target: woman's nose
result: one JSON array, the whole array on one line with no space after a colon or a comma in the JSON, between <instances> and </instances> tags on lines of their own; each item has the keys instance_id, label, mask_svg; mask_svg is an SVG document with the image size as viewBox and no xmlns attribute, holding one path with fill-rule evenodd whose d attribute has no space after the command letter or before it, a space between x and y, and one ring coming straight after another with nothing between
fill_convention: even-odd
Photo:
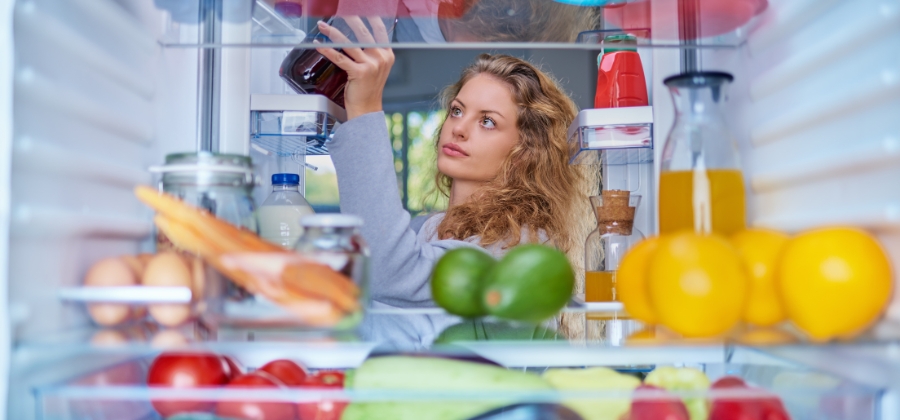
<instances>
[{"instance_id":1,"label":"woman's nose","mask_svg":"<svg viewBox=\"0 0 900 420\"><path fill-rule=\"evenodd\" d=\"M466 124L461 122L457 122L459 123L454 124L452 128L451 132L454 138L464 139L463 140L467 139L467 133Z\"/></svg>"}]
</instances>

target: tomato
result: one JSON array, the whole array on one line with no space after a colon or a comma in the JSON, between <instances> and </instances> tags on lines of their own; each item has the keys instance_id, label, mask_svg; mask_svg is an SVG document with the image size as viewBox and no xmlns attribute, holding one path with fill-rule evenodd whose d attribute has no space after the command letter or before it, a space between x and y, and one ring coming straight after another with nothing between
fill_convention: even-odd
<instances>
[{"instance_id":1,"label":"tomato","mask_svg":"<svg viewBox=\"0 0 900 420\"><path fill-rule=\"evenodd\" d=\"M304 385L310 386L330 388L343 388L345 376L343 372L339 371L321 371L309 377Z\"/></svg>"},{"instance_id":2,"label":"tomato","mask_svg":"<svg viewBox=\"0 0 900 420\"><path fill-rule=\"evenodd\" d=\"M709 420L789 420L790 418L781 401L778 397L763 390L750 387L740 378L732 376L725 376L712 384L712 389L745 389L750 394L758 394L758 396L739 398L713 398Z\"/></svg>"},{"instance_id":3,"label":"tomato","mask_svg":"<svg viewBox=\"0 0 900 420\"><path fill-rule=\"evenodd\" d=\"M148 385L152 387L187 388L209 387L223 384L228 381L228 366L219 355L208 353L166 352L159 355L152 363L149 370L147 380ZM213 403L208 401L160 400L150 401L161 416L166 417L182 412L201 411L207 411L213 409Z\"/></svg>"},{"instance_id":4,"label":"tomato","mask_svg":"<svg viewBox=\"0 0 900 420\"><path fill-rule=\"evenodd\" d=\"M747 385L742 378L734 376L725 376L715 381L710 387L714 389L727 388L746 388Z\"/></svg>"},{"instance_id":5,"label":"tomato","mask_svg":"<svg viewBox=\"0 0 900 420\"><path fill-rule=\"evenodd\" d=\"M657 420L661 419L670 420L689 420L689 414L683 402L677 397L667 392L661 388L651 385L640 385L635 391L635 396L632 401L629 420Z\"/></svg>"},{"instance_id":6,"label":"tomato","mask_svg":"<svg viewBox=\"0 0 900 420\"><path fill-rule=\"evenodd\" d=\"M290 360L280 359L268 363L260 368L259 371L263 371L268 373L277 378L286 385L290 387L301 386L307 378L308 375L304 368L298 364Z\"/></svg>"},{"instance_id":7,"label":"tomato","mask_svg":"<svg viewBox=\"0 0 900 420\"><path fill-rule=\"evenodd\" d=\"M253 420L280 420L285 419L289 420L295 418L295 411L291 403L281 402L272 402L230 400L218 402L215 415L229 418ZM227 384L225 388L280 388L285 385L268 373L259 371L239 376Z\"/></svg>"},{"instance_id":8,"label":"tomato","mask_svg":"<svg viewBox=\"0 0 900 420\"><path fill-rule=\"evenodd\" d=\"M298 416L300 420L339 420L344 409L349 404L344 401L321 400L317 402L299 403L297 408L298 412ZM309 376L302 386L314 389L342 389L344 384L344 373L339 371L322 371L310 376Z\"/></svg>"},{"instance_id":9,"label":"tomato","mask_svg":"<svg viewBox=\"0 0 900 420\"><path fill-rule=\"evenodd\" d=\"M240 364L235 359L230 356L222 355L222 359L225 361L229 368L229 372L228 374L229 380L233 379L244 374L244 370Z\"/></svg>"}]
</instances>

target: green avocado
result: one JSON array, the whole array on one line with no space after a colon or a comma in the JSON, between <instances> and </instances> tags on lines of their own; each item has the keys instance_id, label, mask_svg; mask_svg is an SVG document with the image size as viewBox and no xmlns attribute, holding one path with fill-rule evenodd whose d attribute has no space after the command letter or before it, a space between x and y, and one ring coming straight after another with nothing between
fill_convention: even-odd
<instances>
[{"instance_id":1,"label":"green avocado","mask_svg":"<svg viewBox=\"0 0 900 420\"><path fill-rule=\"evenodd\" d=\"M543 245L528 244L515 247L486 274L483 298L484 305L488 313L500 318L537 323L554 315L570 300L574 285L574 272L565 254L554 248Z\"/></svg>"},{"instance_id":2,"label":"green avocado","mask_svg":"<svg viewBox=\"0 0 900 420\"><path fill-rule=\"evenodd\" d=\"M495 259L483 251L475 248L458 248L449 251L442 256L436 264L432 273L431 286L433 300L448 312L455 315L471 318L485 315L486 311L482 304L481 294L483 290L484 276L496 263Z\"/></svg>"},{"instance_id":3,"label":"green avocado","mask_svg":"<svg viewBox=\"0 0 900 420\"><path fill-rule=\"evenodd\" d=\"M554 330L541 325L511 323L506 321L498 322L491 322L479 320L470 320L451 326L442 331L433 344L448 344L463 341L536 341L557 340L562 338Z\"/></svg>"}]
</instances>

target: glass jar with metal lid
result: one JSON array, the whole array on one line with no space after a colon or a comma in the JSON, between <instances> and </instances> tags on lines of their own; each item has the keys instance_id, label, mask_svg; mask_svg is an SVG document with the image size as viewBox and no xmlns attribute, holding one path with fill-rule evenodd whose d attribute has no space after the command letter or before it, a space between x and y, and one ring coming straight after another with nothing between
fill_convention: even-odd
<instances>
[{"instance_id":1,"label":"glass jar with metal lid","mask_svg":"<svg viewBox=\"0 0 900 420\"><path fill-rule=\"evenodd\" d=\"M159 186L162 192L175 196L187 203L206 210L216 217L257 234L258 228L255 212L255 207L251 194L255 183L250 157L241 155L219 154L206 152L167 154L164 165L149 168L151 172L162 174ZM211 267L207 266L199 258L185 254L193 266L192 283L193 300L195 304L194 313L203 316L208 312L218 312L219 303L225 301L244 301L252 299L252 295L227 279ZM158 231L156 240L157 252L162 252L175 248L163 233Z\"/></svg>"}]
</instances>

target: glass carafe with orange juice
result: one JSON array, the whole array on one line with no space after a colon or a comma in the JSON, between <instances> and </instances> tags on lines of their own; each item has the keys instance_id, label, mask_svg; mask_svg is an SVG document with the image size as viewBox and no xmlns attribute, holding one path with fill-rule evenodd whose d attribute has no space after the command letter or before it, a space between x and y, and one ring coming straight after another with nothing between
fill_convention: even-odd
<instances>
[{"instance_id":1,"label":"glass carafe with orange juice","mask_svg":"<svg viewBox=\"0 0 900 420\"><path fill-rule=\"evenodd\" d=\"M687 229L702 233L716 233L728 236L745 228L745 191L737 145L726 124L720 107L725 98L726 86L734 79L730 74L719 72L691 72L670 77L664 80L672 95L676 113L674 125L667 138L662 154L659 190L659 226L661 234Z\"/></svg>"},{"instance_id":2,"label":"glass carafe with orange juice","mask_svg":"<svg viewBox=\"0 0 900 420\"><path fill-rule=\"evenodd\" d=\"M633 227L634 215L641 198L639 195L632 195L628 190L603 190L600 195L589 198L597 216L598 228L588 236L585 245L585 302L608 302L617 300L615 285L615 273L621 259L629 249L645 237Z\"/></svg>"}]
</instances>

